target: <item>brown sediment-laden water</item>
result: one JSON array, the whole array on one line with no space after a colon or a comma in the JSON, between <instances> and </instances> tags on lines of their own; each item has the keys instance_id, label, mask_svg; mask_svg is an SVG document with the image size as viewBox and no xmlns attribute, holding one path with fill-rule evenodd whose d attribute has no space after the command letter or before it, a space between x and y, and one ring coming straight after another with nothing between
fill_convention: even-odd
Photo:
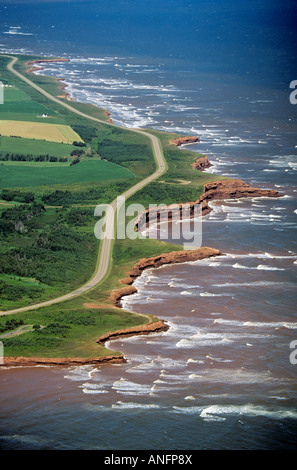
<instances>
[{"instance_id":1,"label":"brown sediment-laden water","mask_svg":"<svg viewBox=\"0 0 297 470\"><path fill-rule=\"evenodd\" d=\"M271 1L251 6L246 2L232 3L232 11L216 1L216 8L225 16L214 15L210 5L193 14L194 2L184 11L167 10L166 23L175 25L171 41L164 41L163 16L154 2L146 7L146 15L154 13L154 20L124 34L117 51L104 45L110 34L115 16L109 15L101 29L96 26L95 18L87 17L89 31L84 50L76 28L68 29L69 43L60 35L58 27L52 28L52 15L42 15L46 27L36 34L49 36L42 52L70 58L70 61L43 64L36 74L46 73L56 78L64 78L69 97L105 108L110 112L113 122L127 127L150 128L186 136L197 136L199 141L186 143L187 148L206 155L210 164L204 171L240 180L255 188L278 191L282 196L247 194L245 198L230 197L207 201L211 209L202 219L202 245L219 249L223 256L145 269L133 282L136 292L120 300L125 309L156 316L165 322L169 329L147 335L120 337L110 342L110 348L124 354L126 363L99 366L91 364L53 367L48 366L4 368L0 370L1 396L0 445L4 448L25 449L293 449L296 444L297 415L296 398L297 367L292 345L297 338L296 291L297 250L296 241L296 110L289 100L289 82L295 79L295 52L287 40L282 50L279 28L285 25L281 7L274 6L280 25L277 29L267 19L272 18ZM8 49L22 47L40 54L34 33L39 30L33 16L22 10L23 17L14 18L23 29L3 32L0 42ZM45 6L50 11L54 7L57 20L67 14L69 7L55 1L55 6ZM72 14L84 20L87 14L78 1L72 4ZM141 40L149 29L150 43ZM263 41L263 27L268 43ZM49 33L55 30L55 41Z\"/></svg>"}]
</instances>

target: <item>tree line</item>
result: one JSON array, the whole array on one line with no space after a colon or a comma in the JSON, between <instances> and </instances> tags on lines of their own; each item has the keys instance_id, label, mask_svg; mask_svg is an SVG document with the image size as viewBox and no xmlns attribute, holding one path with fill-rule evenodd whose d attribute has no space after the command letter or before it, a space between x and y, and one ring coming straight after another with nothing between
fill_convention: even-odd
<instances>
[{"instance_id":1,"label":"tree line","mask_svg":"<svg viewBox=\"0 0 297 470\"><path fill-rule=\"evenodd\" d=\"M3 189L1 194L0 197L2 200L9 201L14 201L24 203L30 203L34 201L35 200L35 196L33 192L29 191L21 191L17 190Z\"/></svg>"},{"instance_id":2,"label":"tree line","mask_svg":"<svg viewBox=\"0 0 297 470\"><path fill-rule=\"evenodd\" d=\"M44 162L63 162L68 161L67 157L63 157L57 158L59 157L48 155L50 154L42 155L23 154L19 153L8 153L4 154L0 153L0 161L18 161L25 162L23 161Z\"/></svg>"}]
</instances>

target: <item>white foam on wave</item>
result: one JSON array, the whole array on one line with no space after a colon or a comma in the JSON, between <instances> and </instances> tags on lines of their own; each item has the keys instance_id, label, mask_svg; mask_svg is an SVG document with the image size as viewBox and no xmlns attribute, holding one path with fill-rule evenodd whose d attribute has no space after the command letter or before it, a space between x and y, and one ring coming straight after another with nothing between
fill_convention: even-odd
<instances>
[{"instance_id":1,"label":"white foam on wave","mask_svg":"<svg viewBox=\"0 0 297 470\"><path fill-rule=\"evenodd\" d=\"M266 253L261 253L254 255L257 257L261 259L269 258L272 259L293 259L297 258L297 255L292 252L291 251L289 255L275 255L268 252L264 252ZM253 256L252 254L249 256Z\"/></svg>"},{"instance_id":2,"label":"white foam on wave","mask_svg":"<svg viewBox=\"0 0 297 470\"><path fill-rule=\"evenodd\" d=\"M236 264L232 265L233 268L238 269L253 269L247 266L242 265L238 263L234 263Z\"/></svg>"},{"instance_id":3,"label":"white foam on wave","mask_svg":"<svg viewBox=\"0 0 297 470\"><path fill-rule=\"evenodd\" d=\"M200 418L206 421L226 421L227 416L234 415L250 417L265 417L276 420L289 418L296 419L297 417L297 409L292 409L280 408L276 409L253 404L237 405L220 405L216 404L205 407L196 406L192 407L182 407L174 406L173 410L178 413L189 414L199 414Z\"/></svg>"},{"instance_id":4,"label":"white foam on wave","mask_svg":"<svg viewBox=\"0 0 297 470\"><path fill-rule=\"evenodd\" d=\"M211 360L212 361L223 363L232 362L234 361L230 359L225 359L217 357L215 357L212 355L208 355L210 354L206 355L206 358Z\"/></svg>"},{"instance_id":5,"label":"white foam on wave","mask_svg":"<svg viewBox=\"0 0 297 470\"><path fill-rule=\"evenodd\" d=\"M188 291L182 291L180 294L180 295L191 296L193 295L192 292Z\"/></svg>"},{"instance_id":6,"label":"white foam on wave","mask_svg":"<svg viewBox=\"0 0 297 470\"><path fill-rule=\"evenodd\" d=\"M120 393L130 395L146 395L150 393L151 391L151 386L146 384L141 384L130 381L124 378L120 378L120 380L115 381L112 386L112 389L116 390L117 393Z\"/></svg>"},{"instance_id":7,"label":"white foam on wave","mask_svg":"<svg viewBox=\"0 0 297 470\"><path fill-rule=\"evenodd\" d=\"M84 381L87 379L92 378L92 376L93 372L97 370L93 367L89 365L85 365L81 366L78 366L71 369L69 369L69 373L63 377L65 378L72 381Z\"/></svg>"},{"instance_id":8,"label":"white foam on wave","mask_svg":"<svg viewBox=\"0 0 297 470\"><path fill-rule=\"evenodd\" d=\"M269 328L273 328L273 329L282 327L290 329L297 329L297 322L282 321L274 322L261 322L247 321L231 320L220 318L213 320L214 325L215 324L225 324L229 326L242 327Z\"/></svg>"},{"instance_id":9,"label":"white foam on wave","mask_svg":"<svg viewBox=\"0 0 297 470\"><path fill-rule=\"evenodd\" d=\"M155 404L147 404L132 402L125 402L119 401L112 405L112 409L118 410L135 409L159 409L160 407L159 405Z\"/></svg>"},{"instance_id":10,"label":"white foam on wave","mask_svg":"<svg viewBox=\"0 0 297 470\"><path fill-rule=\"evenodd\" d=\"M88 394L105 394L109 392L106 390L98 390L86 388L83 388L83 393Z\"/></svg>"},{"instance_id":11,"label":"white foam on wave","mask_svg":"<svg viewBox=\"0 0 297 470\"><path fill-rule=\"evenodd\" d=\"M231 365L229 368L227 364L222 367L218 362L217 369L214 365L211 367L207 367L199 370L199 374L191 374L191 378L190 381L191 385L197 385L197 387L201 384L210 384L212 388L217 384L227 384L231 386L237 386L241 384L260 384L261 386L265 384L269 385L282 383L282 379L275 377L268 371L258 370L260 371L250 371L243 368L236 369ZM189 381L189 377L185 377L188 383ZM167 380L165 375L164 380Z\"/></svg>"},{"instance_id":12,"label":"white foam on wave","mask_svg":"<svg viewBox=\"0 0 297 470\"><path fill-rule=\"evenodd\" d=\"M164 382L166 386L166 390L168 390L168 382L170 382L170 387L172 387L172 385L178 385L187 383L189 380L189 375L180 373L176 374L169 373L168 374L166 369L163 369L160 374L160 379Z\"/></svg>"},{"instance_id":13,"label":"white foam on wave","mask_svg":"<svg viewBox=\"0 0 297 470\"><path fill-rule=\"evenodd\" d=\"M253 270L257 269L258 270L277 271L282 271L285 269L280 267L265 265L259 264L257 267L245 266L238 263L235 263L235 264L231 266L236 269L242 269Z\"/></svg>"},{"instance_id":14,"label":"white foam on wave","mask_svg":"<svg viewBox=\"0 0 297 470\"><path fill-rule=\"evenodd\" d=\"M3 34L14 35L31 36L34 34L29 32L28 33L21 31L21 27L19 26L10 26L9 30L7 31L3 31Z\"/></svg>"},{"instance_id":15,"label":"white foam on wave","mask_svg":"<svg viewBox=\"0 0 297 470\"><path fill-rule=\"evenodd\" d=\"M88 394L104 394L108 393L108 390L106 388L106 384L104 383L95 383L85 382L78 388L82 388L83 393Z\"/></svg>"},{"instance_id":16,"label":"white foam on wave","mask_svg":"<svg viewBox=\"0 0 297 470\"><path fill-rule=\"evenodd\" d=\"M256 281L252 282L241 282L237 283L235 282L231 282L216 284L211 285L214 287L251 287L255 288L260 287L273 287L277 286L280 287L286 285L291 286L291 283L280 282L266 281Z\"/></svg>"},{"instance_id":17,"label":"white foam on wave","mask_svg":"<svg viewBox=\"0 0 297 470\"><path fill-rule=\"evenodd\" d=\"M221 345L233 343L234 339L242 338L240 335L236 335L224 333L205 333L200 331L192 336L188 338L183 338L177 342L175 346L178 348L193 348L202 346L215 345Z\"/></svg>"},{"instance_id":18,"label":"white foam on wave","mask_svg":"<svg viewBox=\"0 0 297 470\"><path fill-rule=\"evenodd\" d=\"M202 297L214 297L229 296L233 294L228 293L213 293L207 292L203 292L199 294Z\"/></svg>"},{"instance_id":19,"label":"white foam on wave","mask_svg":"<svg viewBox=\"0 0 297 470\"><path fill-rule=\"evenodd\" d=\"M178 284L177 284L172 281L168 283L168 286L172 288L177 287L179 287Z\"/></svg>"},{"instance_id":20,"label":"white foam on wave","mask_svg":"<svg viewBox=\"0 0 297 470\"><path fill-rule=\"evenodd\" d=\"M190 358L187 360L187 364L195 363L199 364L203 364L204 362L203 360L199 360Z\"/></svg>"},{"instance_id":21,"label":"white foam on wave","mask_svg":"<svg viewBox=\"0 0 297 470\"><path fill-rule=\"evenodd\" d=\"M149 362L143 362L140 364L131 368L132 369L127 369L127 372L131 373L135 373L142 372L146 373L149 371L156 370L160 370L160 368L166 368L166 370L170 370L172 369L177 370L177 369L181 370L186 368L186 364L185 361L181 361L173 359L168 357L164 357L158 356L158 357L153 359Z\"/></svg>"},{"instance_id":22,"label":"white foam on wave","mask_svg":"<svg viewBox=\"0 0 297 470\"><path fill-rule=\"evenodd\" d=\"M297 162L289 162L288 165L290 168L296 171L297 169Z\"/></svg>"},{"instance_id":23,"label":"white foam on wave","mask_svg":"<svg viewBox=\"0 0 297 470\"><path fill-rule=\"evenodd\" d=\"M277 271L282 271L285 269L283 268L276 267L274 266L270 266L259 264L256 269L258 270L262 270Z\"/></svg>"}]
</instances>

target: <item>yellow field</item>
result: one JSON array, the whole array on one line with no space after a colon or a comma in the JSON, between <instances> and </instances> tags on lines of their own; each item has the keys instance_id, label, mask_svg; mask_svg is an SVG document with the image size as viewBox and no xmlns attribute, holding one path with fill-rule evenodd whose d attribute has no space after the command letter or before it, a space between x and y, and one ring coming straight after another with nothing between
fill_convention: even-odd
<instances>
[{"instance_id":1,"label":"yellow field","mask_svg":"<svg viewBox=\"0 0 297 470\"><path fill-rule=\"evenodd\" d=\"M80 137L70 126L66 125L22 121L0 120L0 135L7 136L13 136L34 139L38 139L56 142L71 144L75 141L83 142Z\"/></svg>"}]
</instances>

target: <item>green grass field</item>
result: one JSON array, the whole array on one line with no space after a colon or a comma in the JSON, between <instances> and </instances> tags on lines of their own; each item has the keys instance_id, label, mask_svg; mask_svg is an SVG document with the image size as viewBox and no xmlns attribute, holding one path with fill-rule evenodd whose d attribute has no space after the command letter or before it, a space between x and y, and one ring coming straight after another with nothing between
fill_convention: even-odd
<instances>
[{"instance_id":1,"label":"green grass field","mask_svg":"<svg viewBox=\"0 0 297 470\"><path fill-rule=\"evenodd\" d=\"M1 189L5 188L22 187L31 187L45 185L49 185L91 182L111 180L120 180L134 177L134 175L127 169L113 163L107 162L103 160L85 160L73 166L63 163L33 162L0 162L0 185Z\"/></svg>"},{"instance_id":2,"label":"green grass field","mask_svg":"<svg viewBox=\"0 0 297 470\"><path fill-rule=\"evenodd\" d=\"M35 324L45 326L40 332L28 332L19 336L2 340L5 350L5 355L10 356L33 356L52 357L97 357L103 355L110 355L111 351L96 343L97 338L107 332L138 325L145 323L145 318L132 313L113 308L98 309L74 308L70 306L66 306L58 311L53 312L52 308L47 308L22 314L13 315L15 320L22 319L25 325ZM6 318L0 318L0 324L5 324Z\"/></svg>"},{"instance_id":3,"label":"green grass field","mask_svg":"<svg viewBox=\"0 0 297 470\"><path fill-rule=\"evenodd\" d=\"M59 157L65 157L69 156L72 151L77 149L77 147L73 145L34 139L20 138L1 136L0 139L0 154L4 155L8 153L11 154L27 154L36 156L39 155L47 155Z\"/></svg>"}]
</instances>

